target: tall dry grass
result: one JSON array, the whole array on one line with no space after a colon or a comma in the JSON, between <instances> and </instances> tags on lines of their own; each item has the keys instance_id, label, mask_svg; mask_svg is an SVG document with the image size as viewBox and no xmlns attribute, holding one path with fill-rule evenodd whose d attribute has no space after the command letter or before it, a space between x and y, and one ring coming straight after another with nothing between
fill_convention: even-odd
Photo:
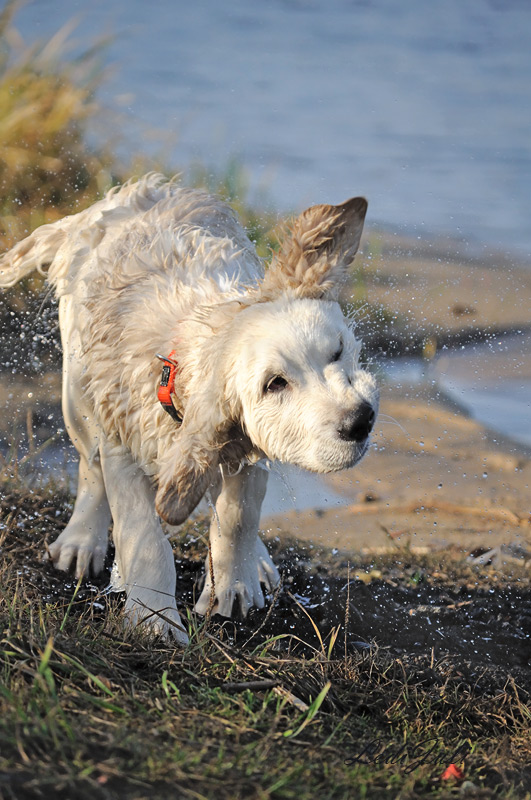
<instances>
[{"instance_id":1,"label":"tall dry grass","mask_svg":"<svg viewBox=\"0 0 531 800\"><path fill-rule=\"evenodd\" d=\"M0 16L0 246L7 248L40 224L50 222L90 204L111 184L112 156L104 146L99 151L87 145L87 128L100 112L93 95L103 76L99 56L101 47L94 46L72 61L66 57L66 45L72 26L66 26L49 41L25 46L17 33L13 19L19 3L9 1Z\"/></svg>"}]
</instances>

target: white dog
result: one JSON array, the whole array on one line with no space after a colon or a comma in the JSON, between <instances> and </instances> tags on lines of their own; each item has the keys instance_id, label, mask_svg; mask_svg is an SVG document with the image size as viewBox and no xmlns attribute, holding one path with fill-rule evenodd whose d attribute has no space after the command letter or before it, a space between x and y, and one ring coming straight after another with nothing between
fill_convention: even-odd
<instances>
[{"instance_id":1,"label":"white dog","mask_svg":"<svg viewBox=\"0 0 531 800\"><path fill-rule=\"evenodd\" d=\"M33 270L45 268L60 300L60 324L63 347L63 410L67 430L79 454L78 494L71 520L49 550L56 567L67 571L74 561L77 575L102 569L111 517L116 554L113 585L127 592L126 611L129 620L188 641L175 604L176 576L172 551L158 517L175 526L184 522L208 490L214 507L205 585L195 609L204 614L213 596L213 610L230 617L236 599L243 611L264 605L261 583L269 590L278 583L279 574L257 532L268 473L260 463L263 459L290 463L322 474L354 466L366 452L379 401L373 377L358 367L359 344L336 299L358 247L367 206L365 199L356 197L338 206L322 205L309 208L295 220L267 271L229 206L201 191L184 188L154 173L114 190L87 210L38 229L0 259L0 285L8 287Z\"/></svg>"}]
</instances>

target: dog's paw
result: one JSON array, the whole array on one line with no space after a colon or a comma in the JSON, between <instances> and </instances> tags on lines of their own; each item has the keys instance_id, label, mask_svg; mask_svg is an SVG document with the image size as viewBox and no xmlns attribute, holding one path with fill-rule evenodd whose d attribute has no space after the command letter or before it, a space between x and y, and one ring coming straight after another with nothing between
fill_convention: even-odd
<instances>
[{"instance_id":1,"label":"dog's paw","mask_svg":"<svg viewBox=\"0 0 531 800\"><path fill-rule=\"evenodd\" d=\"M214 603L212 609L212 613L227 617L233 616L234 600L238 601L241 614L244 618L251 607L263 608L265 604L264 596L261 584L265 585L267 591L271 591L278 584L280 577L277 569L270 557L263 542L257 538L255 551L251 556L243 557L231 550L229 555L233 558L218 561L214 560L213 566L214 580ZM200 597L195 606L195 611L200 614L206 614L211 602L212 584L208 560L207 558L205 585Z\"/></svg>"},{"instance_id":2,"label":"dog's paw","mask_svg":"<svg viewBox=\"0 0 531 800\"><path fill-rule=\"evenodd\" d=\"M257 545L258 567L260 582L264 584L270 592L280 583L280 575L276 566L272 560L263 541L257 537Z\"/></svg>"},{"instance_id":3,"label":"dog's paw","mask_svg":"<svg viewBox=\"0 0 531 800\"><path fill-rule=\"evenodd\" d=\"M51 559L56 568L67 572L74 563L75 567L75 578L90 574L99 575L103 569L108 543L107 532L103 535L93 531L89 531L78 526L73 527L67 526L57 539L48 546L48 550L45 556L45 560Z\"/></svg>"},{"instance_id":4,"label":"dog's paw","mask_svg":"<svg viewBox=\"0 0 531 800\"><path fill-rule=\"evenodd\" d=\"M136 627L140 626L149 633L161 635L168 640L173 641L182 646L188 644L189 638L177 609L175 603L169 603L161 608L160 599L156 598L156 593L147 591L140 596L129 597L126 602L124 610L126 627Z\"/></svg>"}]
</instances>

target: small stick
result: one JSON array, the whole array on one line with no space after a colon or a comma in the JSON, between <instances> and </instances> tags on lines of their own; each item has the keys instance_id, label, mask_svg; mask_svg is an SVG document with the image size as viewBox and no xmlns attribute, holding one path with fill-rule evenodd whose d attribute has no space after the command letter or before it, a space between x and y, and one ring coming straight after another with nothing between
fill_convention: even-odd
<instances>
[{"instance_id":1,"label":"small stick","mask_svg":"<svg viewBox=\"0 0 531 800\"><path fill-rule=\"evenodd\" d=\"M279 681L271 679L260 680L243 682L227 682L222 684L220 688L230 691L238 692L247 690L254 691L259 691L259 690L272 688L278 685Z\"/></svg>"}]
</instances>

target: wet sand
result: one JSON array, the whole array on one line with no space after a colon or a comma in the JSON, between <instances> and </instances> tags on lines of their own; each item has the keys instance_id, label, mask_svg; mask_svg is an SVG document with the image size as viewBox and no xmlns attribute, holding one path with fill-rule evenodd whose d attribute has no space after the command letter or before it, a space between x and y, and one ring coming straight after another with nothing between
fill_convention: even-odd
<instances>
[{"instance_id":1,"label":"wet sand","mask_svg":"<svg viewBox=\"0 0 531 800\"><path fill-rule=\"evenodd\" d=\"M355 261L366 298L370 303L383 305L391 312L396 324L392 324L388 333L392 335L394 326L403 327L413 335L420 333L437 338L441 344L447 336L456 340L468 331L473 339L482 339L485 332L527 330L531 329L531 268L503 254L495 254L479 259L462 256L454 250L454 244L447 247L443 241L433 243L384 237L378 248L371 248L370 240L364 244L363 251ZM365 335L370 336L372 331L366 328Z\"/></svg>"}]
</instances>

